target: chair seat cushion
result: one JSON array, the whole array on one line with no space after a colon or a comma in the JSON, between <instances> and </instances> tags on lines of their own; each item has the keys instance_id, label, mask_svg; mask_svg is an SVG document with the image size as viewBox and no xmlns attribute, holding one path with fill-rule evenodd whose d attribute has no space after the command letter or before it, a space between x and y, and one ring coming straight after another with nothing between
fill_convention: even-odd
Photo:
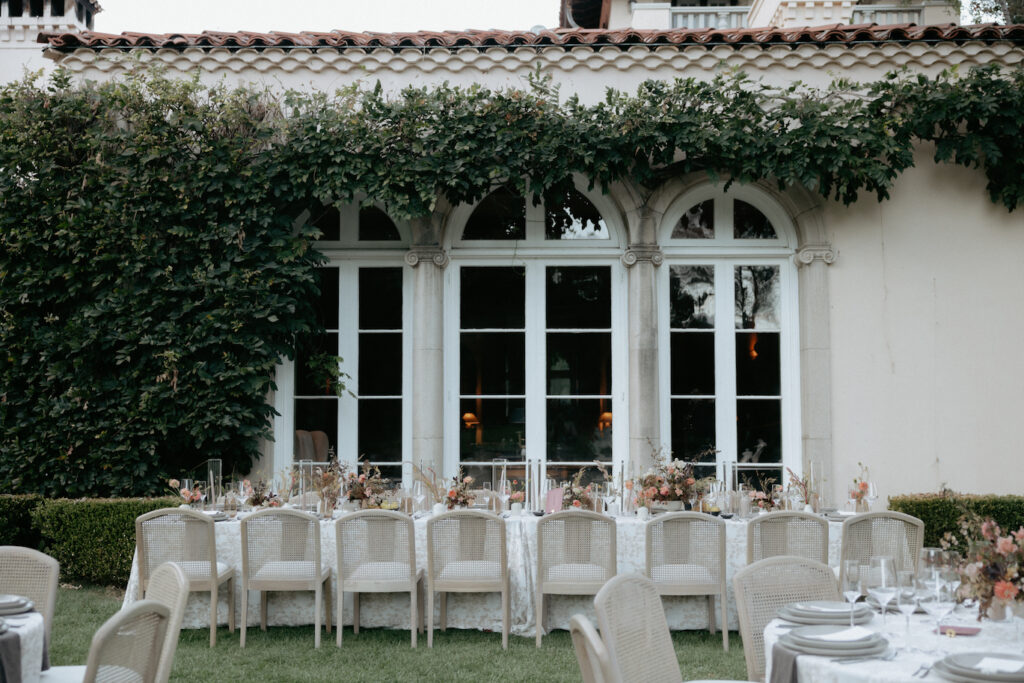
<instances>
[{"instance_id":1,"label":"chair seat cushion","mask_svg":"<svg viewBox=\"0 0 1024 683\"><path fill-rule=\"evenodd\" d=\"M269 581L286 580L310 580L317 578L313 561L272 561L264 564L253 577L254 580L265 580ZM320 577L324 576L330 569L322 566Z\"/></svg>"},{"instance_id":2,"label":"chair seat cushion","mask_svg":"<svg viewBox=\"0 0 1024 683\"><path fill-rule=\"evenodd\" d=\"M653 568L651 572L652 578L655 582L691 584L701 584L716 583L715 578L710 570L703 566L691 564L665 564Z\"/></svg>"},{"instance_id":3,"label":"chair seat cushion","mask_svg":"<svg viewBox=\"0 0 1024 683\"><path fill-rule=\"evenodd\" d=\"M491 561L475 561L465 560L449 562L440 573L438 579L444 581L498 581L501 577L499 563Z\"/></svg>"},{"instance_id":4,"label":"chair seat cushion","mask_svg":"<svg viewBox=\"0 0 1024 683\"><path fill-rule=\"evenodd\" d=\"M566 563L550 566L547 571L546 580L554 582L579 581L604 581L607 577L605 568L599 565L592 563Z\"/></svg>"},{"instance_id":5,"label":"chair seat cushion","mask_svg":"<svg viewBox=\"0 0 1024 683\"><path fill-rule=\"evenodd\" d=\"M406 580L410 579L410 567L408 563L398 562L368 562L358 566L346 579L354 581L385 581Z\"/></svg>"},{"instance_id":6,"label":"chair seat cushion","mask_svg":"<svg viewBox=\"0 0 1024 683\"><path fill-rule=\"evenodd\" d=\"M209 580L210 574L210 563L207 561L185 561L177 563L190 581L200 581ZM217 561L216 568L218 578L222 577L231 571L231 567L225 563Z\"/></svg>"},{"instance_id":7,"label":"chair seat cushion","mask_svg":"<svg viewBox=\"0 0 1024 683\"><path fill-rule=\"evenodd\" d=\"M41 672L40 681L44 683L81 683L84 679L86 670L86 666L62 666L52 667L45 671Z\"/></svg>"}]
</instances>

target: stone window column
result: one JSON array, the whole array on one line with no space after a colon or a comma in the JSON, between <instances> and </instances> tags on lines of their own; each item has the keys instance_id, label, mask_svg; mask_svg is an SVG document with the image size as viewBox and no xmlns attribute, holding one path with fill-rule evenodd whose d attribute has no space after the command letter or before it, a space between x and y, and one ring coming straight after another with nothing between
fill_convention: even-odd
<instances>
[{"instance_id":1,"label":"stone window column","mask_svg":"<svg viewBox=\"0 0 1024 683\"><path fill-rule=\"evenodd\" d=\"M443 472L444 388L443 338L443 293L444 269L449 261L444 249L436 247L413 247L405 256L406 263L414 269L412 311L412 458L418 468L431 468L440 476Z\"/></svg>"},{"instance_id":2,"label":"stone window column","mask_svg":"<svg viewBox=\"0 0 1024 683\"><path fill-rule=\"evenodd\" d=\"M658 314L656 280L657 269L663 262L662 253L656 245L635 245L626 250L620 259L628 269L628 311L629 329L628 333L629 393L629 455L626 471L627 478L637 471L646 470L652 463L652 450L660 450L660 382L658 344Z\"/></svg>"}]
</instances>

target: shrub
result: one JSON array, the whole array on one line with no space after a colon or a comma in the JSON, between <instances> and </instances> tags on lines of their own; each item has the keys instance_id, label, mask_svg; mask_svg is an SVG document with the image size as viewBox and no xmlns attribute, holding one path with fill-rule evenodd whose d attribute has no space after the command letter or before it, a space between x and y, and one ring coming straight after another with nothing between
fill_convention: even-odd
<instances>
[{"instance_id":1,"label":"shrub","mask_svg":"<svg viewBox=\"0 0 1024 683\"><path fill-rule=\"evenodd\" d=\"M33 548L38 548L39 542L38 530L32 526L32 512L42 501L42 497L34 494L25 495L0 495L0 541L0 545L15 545Z\"/></svg>"},{"instance_id":2,"label":"shrub","mask_svg":"<svg viewBox=\"0 0 1024 683\"><path fill-rule=\"evenodd\" d=\"M889 508L921 519L925 525L924 546L929 547L938 547L945 532L958 532L958 522L964 507L984 517L989 517L996 521L1004 531L1015 530L1024 525L1024 496L1008 495L1003 496L960 494L949 492L927 494L910 494L889 498Z\"/></svg>"},{"instance_id":3,"label":"shrub","mask_svg":"<svg viewBox=\"0 0 1024 683\"><path fill-rule=\"evenodd\" d=\"M62 581L122 586L128 583L135 545L134 521L136 517L150 511L180 504L177 498L159 498L155 499L68 499L42 500L31 516L41 538L41 550L60 561Z\"/></svg>"}]
</instances>

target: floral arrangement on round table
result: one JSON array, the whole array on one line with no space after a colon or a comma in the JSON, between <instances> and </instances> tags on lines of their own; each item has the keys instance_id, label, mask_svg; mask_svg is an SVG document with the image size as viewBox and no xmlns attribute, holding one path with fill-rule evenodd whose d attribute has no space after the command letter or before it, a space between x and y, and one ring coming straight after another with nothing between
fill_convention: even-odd
<instances>
[{"instance_id":1,"label":"floral arrangement on round table","mask_svg":"<svg viewBox=\"0 0 1024 683\"><path fill-rule=\"evenodd\" d=\"M193 485L191 489L182 487L179 479L171 479L167 482L169 487L188 504L193 504L201 502L204 497L202 489L198 483Z\"/></svg>"},{"instance_id":2,"label":"floral arrangement on round table","mask_svg":"<svg viewBox=\"0 0 1024 683\"><path fill-rule=\"evenodd\" d=\"M982 518L974 512L966 511L960 518L959 538L951 532L947 532L942 540L943 547L966 546L966 553L957 570L961 579L958 597L977 599L979 608L978 620L987 615L1001 620L1009 608L1018 613L1024 608L1024 526L1006 534L992 518Z\"/></svg>"}]
</instances>

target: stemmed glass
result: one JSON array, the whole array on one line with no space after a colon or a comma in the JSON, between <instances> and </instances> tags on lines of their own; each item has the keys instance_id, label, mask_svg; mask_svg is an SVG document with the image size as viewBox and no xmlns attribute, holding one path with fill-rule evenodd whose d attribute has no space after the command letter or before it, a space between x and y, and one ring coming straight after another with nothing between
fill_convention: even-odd
<instances>
[{"instance_id":1,"label":"stemmed glass","mask_svg":"<svg viewBox=\"0 0 1024 683\"><path fill-rule=\"evenodd\" d=\"M919 554L918 573L921 580L928 582L933 582L937 579L938 573L944 564L945 558L945 551L939 548L922 548Z\"/></svg>"},{"instance_id":2,"label":"stemmed glass","mask_svg":"<svg viewBox=\"0 0 1024 683\"><path fill-rule=\"evenodd\" d=\"M918 592L920 606L935 620L936 646L934 650L935 654L941 654L941 620L953 611L955 603L950 586L939 580L935 580L934 583L925 583Z\"/></svg>"},{"instance_id":3,"label":"stemmed glass","mask_svg":"<svg viewBox=\"0 0 1024 683\"><path fill-rule=\"evenodd\" d=\"M854 627L855 611L855 603L864 593L864 587L862 581L862 570L866 576L868 568L866 565L861 565L855 560L845 560L843 563L843 593L844 597L850 604L850 626Z\"/></svg>"},{"instance_id":4,"label":"stemmed glass","mask_svg":"<svg viewBox=\"0 0 1024 683\"><path fill-rule=\"evenodd\" d=\"M784 494L784 488L780 483L772 485L771 497L773 505L773 509L776 510L781 509L780 505Z\"/></svg>"},{"instance_id":5,"label":"stemmed glass","mask_svg":"<svg viewBox=\"0 0 1024 683\"><path fill-rule=\"evenodd\" d=\"M496 493L499 499L501 506L502 513L506 510L507 504L511 496L511 484L507 481L499 482L499 487Z\"/></svg>"},{"instance_id":6,"label":"stemmed glass","mask_svg":"<svg viewBox=\"0 0 1024 683\"><path fill-rule=\"evenodd\" d=\"M898 572L897 577L897 592L896 596L898 609L905 616L905 647L909 652L910 648L910 618L917 608L917 597L914 572L911 570L903 570Z\"/></svg>"},{"instance_id":7,"label":"stemmed glass","mask_svg":"<svg viewBox=\"0 0 1024 683\"><path fill-rule=\"evenodd\" d=\"M880 606L884 630L886 623L886 614L889 602L895 597L897 591L895 570L893 558L885 556L870 557L869 574L865 583L868 593Z\"/></svg>"},{"instance_id":8,"label":"stemmed glass","mask_svg":"<svg viewBox=\"0 0 1024 683\"><path fill-rule=\"evenodd\" d=\"M602 497L606 507L608 514L613 516L614 506L616 499L616 493L614 485L609 482L603 488Z\"/></svg>"},{"instance_id":9,"label":"stemmed glass","mask_svg":"<svg viewBox=\"0 0 1024 683\"><path fill-rule=\"evenodd\" d=\"M874 501L878 499L878 494L876 485L872 482L868 482L868 489L865 497L868 502L869 509L873 509Z\"/></svg>"},{"instance_id":10,"label":"stemmed glass","mask_svg":"<svg viewBox=\"0 0 1024 683\"><path fill-rule=\"evenodd\" d=\"M412 494L415 507L415 512L421 512L425 510L425 505L427 496L425 484L421 481L417 480L413 482Z\"/></svg>"}]
</instances>

